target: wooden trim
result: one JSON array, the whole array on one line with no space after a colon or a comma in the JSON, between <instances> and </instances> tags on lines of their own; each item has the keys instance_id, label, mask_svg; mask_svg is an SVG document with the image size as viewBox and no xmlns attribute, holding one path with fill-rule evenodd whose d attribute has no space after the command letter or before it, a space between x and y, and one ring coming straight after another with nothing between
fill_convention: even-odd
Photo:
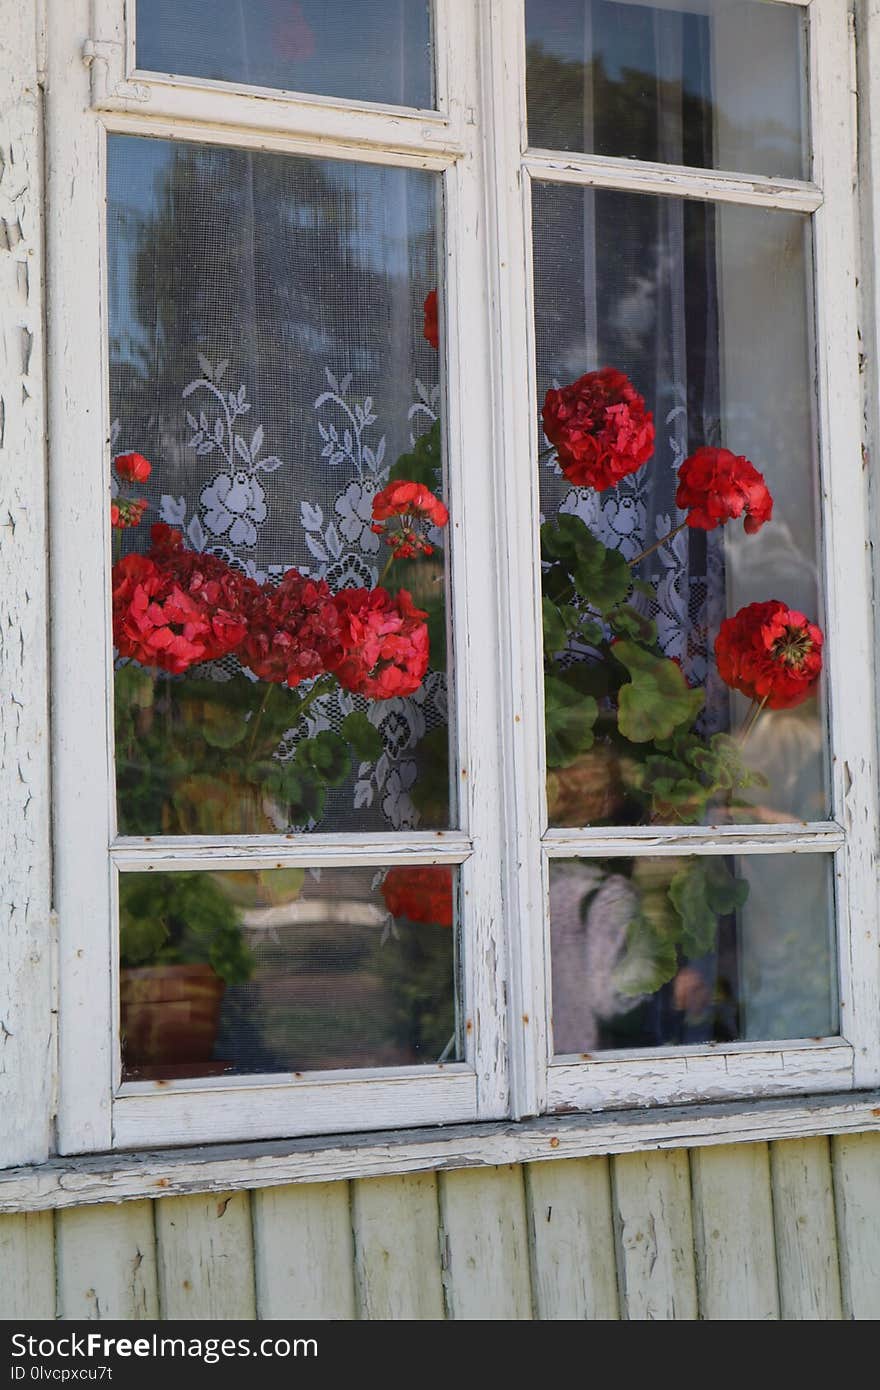
<instances>
[{"instance_id":1,"label":"wooden trim","mask_svg":"<svg viewBox=\"0 0 880 1390\"><path fill-rule=\"evenodd\" d=\"M110 718L110 531L108 506L110 469L106 392L106 296L101 271L105 193L102 131L88 107L88 74L76 57L77 38L88 21L88 0L50 0L48 139L49 152L46 231L51 313L48 336L51 557L53 577L52 620L54 892L59 916L59 1053L58 1146L63 1153L108 1148L111 1142L110 1109L113 1082L110 905L112 884L107 853L112 823L108 749L112 743Z\"/></svg>"},{"instance_id":2,"label":"wooden trim","mask_svg":"<svg viewBox=\"0 0 880 1390\"><path fill-rule=\"evenodd\" d=\"M845 845L843 829L832 823L800 824L787 826L771 825L739 826L684 826L548 830L543 839L544 850L550 858L632 855L660 856L734 854L834 853Z\"/></svg>"},{"instance_id":3,"label":"wooden trim","mask_svg":"<svg viewBox=\"0 0 880 1390\"><path fill-rule=\"evenodd\" d=\"M853 1084L853 1047L843 1040L830 1039L823 1043L736 1044L706 1051L705 1047L657 1049L653 1054L601 1054L590 1061L558 1058L549 1067L547 1107L551 1112L621 1108L645 1103L646 1095L654 1105L691 1103L752 1095L756 1097L841 1091Z\"/></svg>"},{"instance_id":4,"label":"wooden trim","mask_svg":"<svg viewBox=\"0 0 880 1390\"><path fill-rule=\"evenodd\" d=\"M89 36L82 48L82 59L90 74L90 107L96 111L164 121L178 130L180 121L224 126L226 141L237 144L238 132L287 135L381 152L442 153L449 157L462 153L462 107L451 100L447 87L450 75L457 75L462 40L458 25L453 22L448 0L437 0L434 30L439 110L424 110L205 79L186 75L156 73L136 68L133 3L123 6L122 0L92 0Z\"/></svg>"},{"instance_id":5,"label":"wooden trim","mask_svg":"<svg viewBox=\"0 0 880 1390\"><path fill-rule=\"evenodd\" d=\"M320 1073L304 1073L301 1079L287 1074L269 1079L248 1077L239 1085L205 1085L181 1083L178 1087L152 1083L125 1086L113 1105L113 1142L118 1149L138 1149L154 1144L165 1145L211 1143L221 1134L225 1141L291 1135L360 1131L366 1114L384 1126L475 1121L477 1081L472 1069L457 1065L394 1069L336 1074L332 1079L320 1079Z\"/></svg>"},{"instance_id":6,"label":"wooden trim","mask_svg":"<svg viewBox=\"0 0 880 1390\"><path fill-rule=\"evenodd\" d=\"M117 838L111 847L111 859L118 870L147 872L174 869L265 869L303 866L314 867L385 865L400 862L423 864L440 863L461 864L472 854L472 841L459 832L440 832L377 835L256 835L213 837Z\"/></svg>"},{"instance_id":7,"label":"wooden trim","mask_svg":"<svg viewBox=\"0 0 880 1390\"><path fill-rule=\"evenodd\" d=\"M874 653L866 476L862 452L857 285L858 233L854 192L858 183L855 119L854 33L846 0L815 0L810 10L811 102L815 150L815 177L826 197L815 217L817 371L820 409L821 493L824 515L824 577L834 816L846 831L846 845L835 866L838 901L841 1031L854 1045L854 1085L880 1084L880 957L877 934L877 880L876 699L872 673Z\"/></svg>"},{"instance_id":8,"label":"wooden trim","mask_svg":"<svg viewBox=\"0 0 880 1390\"><path fill-rule=\"evenodd\" d=\"M52 916L48 712L46 448L44 299L44 130L38 35L42 19L31 5L6 6L0 38L0 448L0 772L0 902L0 1112L0 1164L40 1160L49 1152L56 1046L52 992L55 920Z\"/></svg>"},{"instance_id":9,"label":"wooden trim","mask_svg":"<svg viewBox=\"0 0 880 1390\"><path fill-rule=\"evenodd\" d=\"M795 180L782 180L758 175L744 176L740 173L702 169L630 159L528 149L524 157L524 165L533 179L554 183L568 183L719 202L726 202L812 213L823 204L823 192L816 184Z\"/></svg>"},{"instance_id":10,"label":"wooden trim","mask_svg":"<svg viewBox=\"0 0 880 1390\"><path fill-rule=\"evenodd\" d=\"M275 1142L93 1156L80 1159L56 1159L38 1167L23 1167L0 1174L0 1214L70 1208L76 1206L213 1191L254 1190L297 1183L312 1183L399 1173L437 1171L592 1156L802 1138L817 1135L850 1135L880 1131L880 1090L853 1094L833 1094L811 1098L673 1107L663 1112L619 1111L612 1114L547 1117L520 1123L501 1122Z\"/></svg>"}]
</instances>

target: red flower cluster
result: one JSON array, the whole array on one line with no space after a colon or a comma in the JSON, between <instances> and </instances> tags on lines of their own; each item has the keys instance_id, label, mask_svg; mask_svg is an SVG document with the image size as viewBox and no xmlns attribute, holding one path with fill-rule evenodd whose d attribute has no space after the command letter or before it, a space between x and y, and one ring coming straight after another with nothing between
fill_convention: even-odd
<instances>
[{"instance_id":1,"label":"red flower cluster","mask_svg":"<svg viewBox=\"0 0 880 1390\"><path fill-rule=\"evenodd\" d=\"M391 868L386 874L381 887L386 906L394 917L405 917L414 922L434 923L451 928L453 920L453 890L451 869L445 865Z\"/></svg>"},{"instance_id":2,"label":"red flower cluster","mask_svg":"<svg viewBox=\"0 0 880 1390\"><path fill-rule=\"evenodd\" d=\"M164 572L147 556L130 553L117 562L113 569L113 617L114 639L121 655L133 658L145 666L158 667L179 675L205 657L207 637L210 627L207 617L198 604L183 591L170 573Z\"/></svg>"},{"instance_id":3,"label":"red flower cluster","mask_svg":"<svg viewBox=\"0 0 880 1390\"><path fill-rule=\"evenodd\" d=\"M547 438L556 448L558 459L564 474L574 486L590 486L600 491L615 485L625 476L636 471L651 457L654 447L653 414L645 409L644 399L621 371L607 367L587 374L565 387L548 390L542 411L543 428Z\"/></svg>"},{"instance_id":4,"label":"red flower cluster","mask_svg":"<svg viewBox=\"0 0 880 1390\"><path fill-rule=\"evenodd\" d=\"M391 547L397 559L411 558L421 553L428 556L433 553L433 547L426 539L425 531L432 526L441 528L447 525L449 517L447 507L424 485L408 481L393 481L376 495L372 509L372 531L383 536L387 545ZM392 530L381 523L399 517L399 526Z\"/></svg>"},{"instance_id":5,"label":"red flower cluster","mask_svg":"<svg viewBox=\"0 0 880 1390\"><path fill-rule=\"evenodd\" d=\"M113 567L113 636L120 654L179 675L197 663L232 653L261 680L291 686L328 672L346 688L376 700L412 694L419 687L428 667L429 647L426 613L414 606L410 594L402 588L394 599L385 588L346 590L334 596L325 581L310 579L291 567L278 584L259 585L216 556L185 550L181 532L159 523L151 531L152 545L147 555L129 554Z\"/></svg>"},{"instance_id":6,"label":"red flower cluster","mask_svg":"<svg viewBox=\"0 0 880 1390\"><path fill-rule=\"evenodd\" d=\"M117 498L111 504L110 512L111 526L117 529L123 529L139 525L148 505L146 499L125 499Z\"/></svg>"},{"instance_id":7,"label":"red flower cluster","mask_svg":"<svg viewBox=\"0 0 880 1390\"><path fill-rule=\"evenodd\" d=\"M150 462L141 454L134 452L117 455L112 463L119 478L129 482L144 483L149 477L152 470Z\"/></svg>"},{"instance_id":8,"label":"red flower cluster","mask_svg":"<svg viewBox=\"0 0 880 1390\"><path fill-rule=\"evenodd\" d=\"M787 709L800 704L812 693L821 672L823 636L821 630L801 613L790 609L778 600L748 604L722 623L715 644L715 651L719 673L726 684L772 709Z\"/></svg>"},{"instance_id":9,"label":"red flower cluster","mask_svg":"<svg viewBox=\"0 0 880 1390\"><path fill-rule=\"evenodd\" d=\"M285 683L292 688L334 667L344 652L339 638L340 620L333 596L325 581L308 579L294 569L288 569L277 586L265 585L250 608L248 626L238 654L240 660L260 679L275 683Z\"/></svg>"},{"instance_id":10,"label":"red flower cluster","mask_svg":"<svg viewBox=\"0 0 880 1390\"><path fill-rule=\"evenodd\" d=\"M423 308L424 317L423 336L434 349L439 349L438 301L436 288L429 292L424 301Z\"/></svg>"},{"instance_id":11,"label":"red flower cluster","mask_svg":"<svg viewBox=\"0 0 880 1390\"><path fill-rule=\"evenodd\" d=\"M689 527L710 531L745 512L744 528L747 533L756 533L772 516L773 500L762 474L743 456L737 456L727 449L703 446L684 461L678 470L679 484L676 495L678 508L688 511L687 523Z\"/></svg>"},{"instance_id":12,"label":"red flower cluster","mask_svg":"<svg viewBox=\"0 0 880 1390\"><path fill-rule=\"evenodd\" d=\"M415 607L408 591L402 588L395 599L381 586L373 590L359 589L343 590L334 598L340 618L340 631L344 655L333 671L340 684L351 691L378 700L411 694L419 687L426 672L429 658L429 641L425 611Z\"/></svg>"},{"instance_id":13,"label":"red flower cluster","mask_svg":"<svg viewBox=\"0 0 880 1390\"><path fill-rule=\"evenodd\" d=\"M149 477L152 470L150 462L141 454L132 452L115 456L112 465L119 481L132 483L144 483ZM112 527L119 529L137 526L141 521L148 504L146 498L130 499L118 497L111 502L110 514Z\"/></svg>"}]
</instances>

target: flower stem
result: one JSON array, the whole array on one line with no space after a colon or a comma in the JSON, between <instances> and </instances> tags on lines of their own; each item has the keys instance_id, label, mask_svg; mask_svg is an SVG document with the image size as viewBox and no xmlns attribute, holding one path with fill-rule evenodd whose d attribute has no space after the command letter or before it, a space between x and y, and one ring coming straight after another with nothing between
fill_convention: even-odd
<instances>
[{"instance_id":1,"label":"flower stem","mask_svg":"<svg viewBox=\"0 0 880 1390\"><path fill-rule=\"evenodd\" d=\"M306 711L316 699L325 694L330 692L332 688L332 678L324 676L319 678L307 695L302 698L300 705L296 713L296 723L300 720Z\"/></svg>"},{"instance_id":2,"label":"flower stem","mask_svg":"<svg viewBox=\"0 0 880 1390\"><path fill-rule=\"evenodd\" d=\"M388 576L396 558L393 551L391 551L379 579L378 584L379 587L384 586L385 581Z\"/></svg>"},{"instance_id":3,"label":"flower stem","mask_svg":"<svg viewBox=\"0 0 880 1390\"><path fill-rule=\"evenodd\" d=\"M275 682L267 682L267 688L262 700L254 717L254 723L250 741L248 747L248 759L252 758L255 750L256 739L263 716L273 690L275 686Z\"/></svg>"},{"instance_id":4,"label":"flower stem","mask_svg":"<svg viewBox=\"0 0 880 1390\"><path fill-rule=\"evenodd\" d=\"M674 528L665 536L661 538L643 551L633 559L628 562L630 567L634 568L643 560L649 556L671 540L687 526L687 518Z\"/></svg>"},{"instance_id":5,"label":"flower stem","mask_svg":"<svg viewBox=\"0 0 880 1390\"><path fill-rule=\"evenodd\" d=\"M740 735L739 742L741 748L744 747L757 721L767 702L768 696L764 696L761 701L753 700L750 710Z\"/></svg>"}]
</instances>

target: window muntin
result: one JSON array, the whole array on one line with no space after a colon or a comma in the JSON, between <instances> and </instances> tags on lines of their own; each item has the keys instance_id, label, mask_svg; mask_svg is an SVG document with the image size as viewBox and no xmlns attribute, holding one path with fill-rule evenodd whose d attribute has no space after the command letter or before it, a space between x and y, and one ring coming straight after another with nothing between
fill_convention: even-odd
<instances>
[{"instance_id":1,"label":"window muntin","mask_svg":"<svg viewBox=\"0 0 880 1390\"><path fill-rule=\"evenodd\" d=\"M114 634L121 653L115 684L118 827L122 835L390 831L450 826L445 527L417 521L415 546L394 548L406 518L374 519L373 504L392 480L415 480L442 496L437 310L439 175L415 170L115 135L107 141L111 448L118 459L135 450L153 463L149 479L127 487L149 503L138 525L114 530L114 555L148 554L164 574L178 573L151 536L151 522L175 529L190 569L187 593L216 570L224 590L191 641L160 647L178 629L156 610L155 627L137 614L121 565L115 569ZM339 668L344 614L333 601L346 591L359 602L379 587L388 593L389 621L404 613L397 652L371 679L352 661ZM311 606L306 629L270 596L291 566L313 587L288 599ZM423 638L431 644L426 667L415 644Z\"/></svg>"},{"instance_id":2,"label":"window muntin","mask_svg":"<svg viewBox=\"0 0 880 1390\"><path fill-rule=\"evenodd\" d=\"M136 0L136 62L139 69L224 82L426 109L434 106L430 3L424 0L402 4L395 0L246 0Z\"/></svg>"},{"instance_id":3,"label":"window muntin","mask_svg":"<svg viewBox=\"0 0 880 1390\"><path fill-rule=\"evenodd\" d=\"M123 874L119 877L121 1038L124 1081L308 1072L462 1061L461 1012L456 1008L457 871L450 865L382 866Z\"/></svg>"},{"instance_id":4,"label":"window muntin","mask_svg":"<svg viewBox=\"0 0 880 1390\"><path fill-rule=\"evenodd\" d=\"M778 855L552 859L549 866L553 1041L555 1054L593 1054L611 1051L824 1037L836 1034L838 1017L834 956L832 861L826 855Z\"/></svg>"},{"instance_id":5,"label":"window muntin","mask_svg":"<svg viewBox=\"0 0 880 1390\"><path fill-rule=\"evenodd\" d=\"M526 0L526 18L529 143L534 147L718 169L733 169L780 178L804 178L808 175L806 105L806 16L799 6L742 0L703 0L699 5L672 0L640 5L627 0L590 0L584 4L563 0Z\"/></svg>"},{"instance_id":6,"label":"window muntin","mask_svg":"<svg viewBox=\"0 0 880 1390\"><path fill-rule=\"evenodd\" d=\"M548 390L608 365L625 374L652 413L655 434L651 456L613 486L584 486L584 470L563 463L542 437L541 496L545 603L553 618L544 651L549 825L562 826L822 821L830 812L823 682L789 708L775 691L764 709L723 681L715 651L721 624L738 613L759 616L751 605L775 601L824 628L817 518L818 472L813 330L808 317L812 276L810 218L782 210L536 182L532 188L538 401ZM752 462L772 495L772 518L748 535L748 513L705 529L683 524L691 511L676 504L680 468L703 448L723 449ZM677 662L684 678L659 721L617 727L616 689L623 676L610 645L616 638ZM573 582L580 629L573 623L561 579L572 567L565 559L553 561L561 524L573 529L575 550L599 543L615 558L614 587L592 607ZM596 722L576 727L572 691L598 701ZM704 693L700 712L690 710L691 691Z\"/></svg>"}]
</instances>

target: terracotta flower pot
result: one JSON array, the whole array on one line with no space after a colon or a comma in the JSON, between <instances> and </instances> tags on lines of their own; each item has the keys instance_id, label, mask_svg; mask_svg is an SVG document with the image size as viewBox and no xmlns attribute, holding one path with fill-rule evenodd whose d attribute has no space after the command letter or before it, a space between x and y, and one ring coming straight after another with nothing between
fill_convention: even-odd
<instances>
[{"instance_id":1,"label":"terracotta flower pot","mask_svg":"<svg viewBox=\"0 0 880 1390\"><path fill-rule=\"evenodd\" d=\"M221 1003L225 984L209 964L167 964L158 966L123 968L120 973L120 1001L124 1060L127 1068L173 1064L207 1063L211 1058L218 1030Z\"/></svg>"},{"instance_id":2,"label":"terracotta flower pot","mask_svg":"<svg viewBox=\"0 0 880 1390\"><path fill-rule=\"evenodd\" d=\"M620 806L623 796L618 759L611 749L598 745L566 766L549 770L547 776L548 823L554 827L581 827L608 820Z\"/></svg>"}]
</instances>

